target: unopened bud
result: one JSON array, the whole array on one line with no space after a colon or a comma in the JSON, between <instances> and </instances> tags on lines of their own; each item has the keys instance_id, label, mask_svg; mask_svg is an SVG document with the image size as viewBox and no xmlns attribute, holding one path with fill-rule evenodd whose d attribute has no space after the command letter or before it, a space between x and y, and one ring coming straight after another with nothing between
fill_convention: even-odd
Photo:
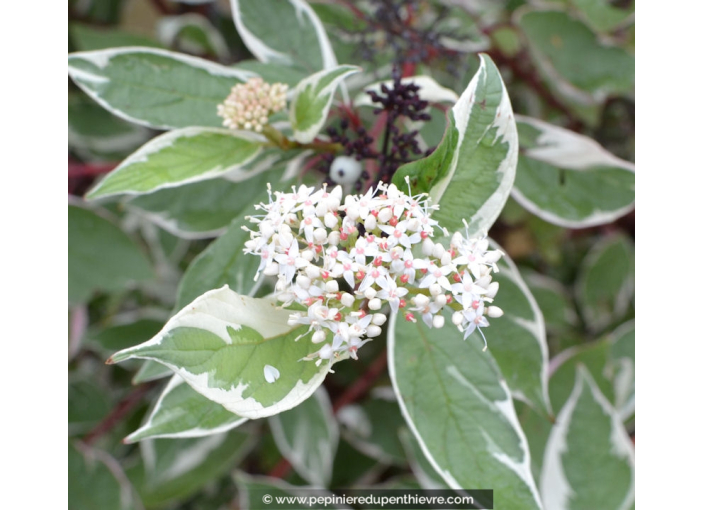
<instances>
[{"instance_id":1,"label":"unopened bud","mask_svg":"<svg viewBox=\"0 0 704 510\"><path fill-rule=\"evenodd\" d=\"M487 309L486 313L488 317L496 318L501 317L504 313L502 309L496 306L489 306Z\"/></svg>"},{"instance_id":2,"label":"unopened bud","mask_svg":"<svg viewBox=\"0 0 704 510\"><path fill-rule=\"evenodd\" d=\"M325 288L326 292L331 293L335 293L339 291L339 286L337 281L335 280L331 280L325 283Z\"/></svg>"},{"instance_id":3,"label":"unopened bud","mask_svg":"<svg viewBox=\"0 0 704 510\"><path fill-rule=\"evenodd\" d=\"M370 214L365 220L364 225L365 229L369 232L373 231L376 227L377 226L377 222L376 217Z\"/></svg>"},{"instance_id":4,"label":"unopened bud","mask_svg":"<svg viewBox=\"0 0 704 510\"><path fill-rule=\"evenodd\" d=\"M377 292L376 290L371 287L369 287L365 290L364 295L366 298L371 300L372 299L376 296Z\"/></svg>"},{"instance_id":5,"label":"unopened bud","mask_svg":"<svg viewBox=\"0 0 704 510\"><path fill-rule=\"evenodd\" d=\"M340 242L340 232L338 231L334 231L329 234L328 239L328 244L331 246L338 246Z\"/></svg>"},{"instance_id":6,"label":"unopened bud","mask_svg":"<svg viewBox=\"0 0 704 510\"><path fill-rule=\"evenodd\" d=\"M380 335L382 331L380 327L375 325L369 325L366 329L366 336L370 338L376 337Z\"/></svg>"},{"instance_id":7,"label":"unopened bud","mask_svg":"<svg viewBox=\"0 0 704 510\"><path fill-rule=\"evenodd\" d=\"M344 306L348 307L352 307L354 304L355 300L354 296L348 293L343 293L340 299L340 301Z\"/></svg>"},{"instance_id":8,"label":"unopened bud","mask_svg":"<svg viewBox=\"0 0 704 510\"><path fill-rule=\"evenodd\" d=\"M311 279L304 275L299 274L296 279L296 283L302 288L306 290L310 288L311 283Z\"/></svg>"},{"instance_id":9,"label":"unopened bud","mask_svg":"<svg viewBox=\"0 0 704 510\"><path fill-rule=\"evenodd\" d=\"M318 228L313 231L313 237L316 242L317 243L321 243L327 240L327 231L323 228Z\"/></svg>"},{"instance_id":10,"label":"unopened bud","mask_svg":"<svg viewBox=\"0 0 704 510\"><path fill-rule=\"evenodd\" d=\"M390 208L386 207L381 210L378 217L379 221L386 223L393 217L393 212Z\"/></svg>"},{"instance_id":11,"label":"unopened bud","mask_svg":"<svg viewBox=\"0 0 704 510\"><path fill-rule=\"evenodd\" d=\"M374 298L369 300L368 306L370 310L378 310L381 308L382 304L380 299L378 298Z\"/></svg>"},{"instance_id":12,"label":"unopened bud","mask_svg":"<svg viewBox=\"0 0 704 510\"><path fill-rule=\"evenodd\" d=\"M324 217L324 223L326 227L330 229L334 228L338 224L338 220L336 216L332 213L331 212L327 212Z\"/></svg>"},{"instance_id":13,"label":"unopened bud","mask_svg":"<svg viewBox=\"0 0 704 510\"><path fill-rule=\"evenodd\" d=\"M441 259L445 253L445 249L441 243L436 243L433 248L432 255L437 258Z\"/></svg>"},{"instance_id":14,"label":"unopened bud","mask_svg":"<svg viewBox=\"0 0 704 510\"><path fill-rule=\"evenodd\" d=\"M385 314L379 313L375 313L373 316L372 321L371 321L373 325L379 326L383 325L387 320L387 318Z\"/></svg>"},{"instance_id":15,"label":"unopened bud","mask_svg":"<svg viewBox=\"0 0 704 510\"><path fill-rule=\"evenodd\" d=\"M433 296L437 296L442 293L442 288L439 284L435 283L434 283L429 286L429 288L430 294Z\"/></svg>"},{"instance_id":16,"label":"unopened bud","mask_svg":"<svg viewBox=\"0 0 704 510\"><path fill-rule=\"evenodd\" d=\"M435 297L435 303L441 306L445 306L447 303L447 296L444 294L440 294Z\"/></svg>"},{"instance_id":17,"label":"unopened bud","mask_svg":"<svg viewBox=\"0 0 704 510\"><path fill-rule=\"evenodd\" d=\"M462 312L458 311L455 311L452 316L452 323L458 326L463 322L463 316Z\"/></svg>"},{"instance_id":18,"label":"unopened bud","mask_svg":"<svg viewBox=\"0 0 704 510\"><path fill-rule=\"evenodd\" d=\"M496 295L498 291L499 287L499 283L497 282L493 282L488 286L487 290L486 297L490 298L494 298Z\"/></svg>"},{"instance_id":19,"label":"unopened bud","mask_svg":"<svg viewBox=\"0 0 704 510\"><path fill-rule=\"evenodd\" d=\"M444 325L445 320L443 316L441 315L435 315L432 322L434 328L442 328Z\"/></svg>"},{"instance_id":20,"label":"unopened bud","mask_svg":"<svg viewBox=\"0 0 704 510\"><path fill-rule=\"evenodd\" d=\"M422 244L422 251L423 255L428 256L432 255L434 247L434 244L430 238L425 238Z\"/></svg>"},{"instance_id":21,"label":"unopened bud","mask_svg":"<svg viewBox=\"0 0 704 510\"><path fill-rule=\"evenodd\" d=\"M271 276L276 275L279 273L279 267L278 263L274 262L273 262L263 270L263 274Z\"/></svg>"},{"instance_id":22,"label":"unopened bud","mask_svg":"<svg viewBox=\"0 0 704 510\"><path fill-rule=\"evenodd\" d=\"M311 339L313 343L319 343L323 342L326 338L326 334L324 330L320 329L322 330L318 330L313 334Z\"/></svg>"},{"instance_id":23,"label":"unopened bud","mask_svg":"<svg viewBox=\"0 0 704 510\"><path fill-rule=\"evenodd\" d=\"M490 264L496 263L502 256L503 254L501 251L497 250L491 250L493 251L488 251L485 256L485 261Z\"/></svg>"},{"instance_id":24,"label":"unopened bud","mask_svg":"<svg viewBox=\"0 0 704 510\"><path fill-rule=\"evenodd\" d=\"M417 294L413 299L414 304L418 307L420 308L424 308L428 305L430 300L429 300L428 296L421 294Z\"/></svg>"}]
</instances>

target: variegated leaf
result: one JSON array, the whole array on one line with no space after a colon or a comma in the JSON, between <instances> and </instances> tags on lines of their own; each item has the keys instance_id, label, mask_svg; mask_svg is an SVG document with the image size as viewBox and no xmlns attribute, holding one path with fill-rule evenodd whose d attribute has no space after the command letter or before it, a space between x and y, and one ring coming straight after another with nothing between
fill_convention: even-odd
<instances>
[{"instance_id":1,"label":"variegated leaf","mask_svg":"<svg viewBox=\"0 0 704 510\"><path fill-rule=\"evenodd\" d=\"M245 45L256 58L265 63L278 63L301 68L309 72L333 68L338 64L328 37L318 16L304 0L230 0L235 26Z\"/></svg>"},{"instance_id":2,"label":"variegated leaf","mask_svg":"<svg viewBox=\"0 0 704 510\"><path fill-rule=\"evenodd\" d=\"M635 202L635 165L614 156L593 140L587 137L533 118L517 116L516 120L520 137L521 150L515 184L512 195L523 207L548 222L568 228L583 228L612 222L632 210Z\"/></svg>"},{"instance_id":3,"label":"variegated leaf","mask_svg":"<svg viewBox=\"0 0 704 510\"><path fill-rule=\"evenodd\" d=\"M178 375L173 375L157 401L154 408L144 424L124 440L127 444L151 438L174 438L201 437L225 432L242 424L248 420L226 410L223 406L208 399L194 390Z\"/></svg>"},{"instance_id":4,"label":"variegated leaf","mask_svg":"<svg viewBox=\"0 0 704 510\"><path fill-rule=\"evenodd\" d=\"M576 382L572 394L558 415L556 423L551 432L545 451L540 487L546 510L569 510L602 508L629 509L634 505L635 493L634 447L613 407L603 395L587 370L581 365L577 370Z\"/></svg>"},{"instance_id":5,"label":"variegated leaf","mask_svg":"<svg viewBox=\"0 0 704 510\"><path fill-rule=\"evenodd\" d=\"M322 487L328 486L331 479L333 463L339 440L339 428L332 411L330 400L324 388L320 386L312 396L294 408L279 414L270 417L269 422L275 441L280 451L302 477L312 485Z\"/></svg>"},{"instance_id":6,"label":"variegated leaf","mask_svg":"<svg viewBox=\"0 0 704 510\"><path fill-rule=\"evenodd\" d=\"M337 87L347 76L359 72L361 68L354 66L344 65L331 69L327 69L314 74L304 79L296 86L290 106L290 120L294 139L301 143L309 143L315 138L325 122Z\"/></svg>"},{"instance_id":7,"label":"variegated leaf","mask_svg":"<svg viewBox=\"0 0 704 510\"><path fill-rule=\"evenodd\" d=\"M501 285L494 302L505 312L501 318L491 319L491 326L486 329L488 348L498 365L513 396L528 403L544 416L550 415L552 411L548 395L548 351L544 318L541 311L514 263L508 256L504 255L498 263L499 271L492 278ZM492 248L501 249L492 240Z\"/></svg>"},{"instance_id":8,"label":"variegated leaf","mask_svg":"<svg viewBox=\"0 0 704 510\"><path fill-rule=\"evenodd\" d=\"M428 192L434 203L441 207L433 216L443 226L452 232L463 229L463 219L469 222L469 236L488 231L500 213L508 197L514 181L518 154L518 136L509 97L498 70L491 59L485 55L480 55L481 63L479 69L448 115L448 122L442 142L429 157L403 165L394 175L393 182L400 188L405 189L404 178L409 177L414 192Z\"/></svg>"},{"instance_id":9,"label":"variegated leaf","mask_svg":"<svg viewBox=\"0 0 704 510\"><path fill-rule=\"evenodd\" d=\"M222 127L222 119L217 116L217 105L223 102L234 85L253 77L254 73L220 65L206 60L160 49L141 47L127 47L69 54L69 75L88 95L112 113L131 122L158 129L168 129L193 126Z\"/></svg>"},{"instance_id":10,"label":"variegated leaf","mask_svg":"<svg viewBox=\"0 0 704 510\"><path fill-rule=\"evenodd\" d=\"M260 151L267 139L251 132L214 128L191 127L170 131L153 139L127 158L86 195L89 200L119 194L135 195L148 193L165 188L170 188L213 178L238 171L243 174L248 174L241 168L254 159Z\"/></svg>"},{"instance_id":11,"label":"variegated leaf","mask_svg":"<svg viewBox=\"0 0 704 510\"><path fill-rule=\"evenodd\" d=\"M242 417L255 418L270 416L294 407L309 397L323 381L331 366L330 361L318 366L315 362L302 359L318 350L305 326L293 328L287 324L290 312L276 307L274 300L258 299L240 295L225 287L203 294L169 320L160 333L145 343L116 353L108 362L114 363L134 358L155 360L169 367L199 393Z\"/></svg>"},{"instance_id":12,"label":"variegated leaf","mask_svg":"<svg viewBox=\"0 0 704 510\"><path fill-rule=\"evenodd\" d=\"M541 503L531 471L530 454L525 436L518 422L509 390L490 352L482 351L483 341L474 333L464 342L460 331L450 326L440 329L428 329L425 324L408 322L392 313L388 335L389 370L402 412L428 460L451 488L491 487L495 489L494 506L500 508L540 509ZM446 323L451 324L450 317L447 313Z\"/></svg>"},{"instance_id":13,"label":"variegated leaf","mask_svg":"<svg viewBox=\"0 0 704 510\"><path fill-rule=\"evenodd\" d=\"M633 242L627 237L619 235L604 238L592 247L585 257L580 268L575 286L575 297L587 327L594 332L600 332L610 325L626 316L634 291L635 270L634 261L634 249Z\"/></svg>"},{"instance_id":14,"label":"variegated leaf","mask_svg":"<svg viewBox=\"0 0 704 510\"><path fill-rule=\"evenodd\" d=\"M431 77L424 75L408 77L402 78L401 83L405 85L412 83L420 87L418 94L421 100L427 101L433 103L449 102L454 104L458 101L459 97L453 90L443 87ZM366 91L372 91L378 94L382 91L382 84L389 89L393 87L393 80L386 80L365 87L365 91L356 96L354 100L355 106L374 106L370 96Z\"/></svg>"}]
</instances>

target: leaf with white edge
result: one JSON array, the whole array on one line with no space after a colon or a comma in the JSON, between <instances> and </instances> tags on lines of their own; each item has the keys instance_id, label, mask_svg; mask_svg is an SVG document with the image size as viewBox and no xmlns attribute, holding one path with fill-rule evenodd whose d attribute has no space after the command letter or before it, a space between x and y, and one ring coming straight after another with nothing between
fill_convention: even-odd
<instances>
[{"instance_id":1,"label":"leaf with white edge","mask_svg":"<svg viewBox=\"0 0 704 510\"><path fill-rule=\"evenodd\" d=\"M298 68L292 67L282 64L270 62L266 63L256 60L245 60L237 63L238 68L252 72L259 76L265 81L269 83L275 83L280 82L289 85L290 93L300 81L307 77L309 73Z\"/></svg>"},{"instance_id":2,"label":"leaf with white edge","mask_svg":"<svg viewBox=\"0 0 704 510\"><path fill-rule=\"evenodd\" d=\"M123 289L133 282L143 281L153 277L153 271L147 258L129 236L110 221L89 210L76 206L68 205L68 277L69 303L86 302L96 290L111 292Z\"/></svg>"},{"instance_id":3,"label":"leaf with white edge","mask_svg":"<svg viewBox=\"0 0 704 510\"><path fill-rule=\"evenodd\" d=\"M117 461L106 452L88 447L79 442L74 443L68 442L68 507L74 510L138 510L143 508L132 487Z\"/></svg>"},{"instance_id":4,"label":"leaf with white edge","mask_svg":"<svg viewBox=\"0 0 704 510\"><path fill-rule=\"evenodd\" d=\"M321 21L311 7L303 0L230 0L235 26L245 45L256 58L265 63L275 63L298 67L309 72L337 67L337 61L328 37Z\"/></svg>"},{"instance_id":5,"label":"leaf with white edge","mask_svg":"<svg viewBox=\"0 0 704 510\"><path fill-rule=\"evenodd\" d=\"M520 424L526 436L531 454L531 468L535 479L539 481L545 448L553 425L552 421L545 416L540 414L528 405L521 402L514 401Z\"/></svg>"},{"instance_id":6,"label":"leaf with white edge","mask_svg":"<svg viewBox=\"0 0 704 510\"><path fill-rule=\"evenodd\" d=\"M424 75L401 78L401 83L407 85L412 83L421 88L417 92L420 99L432 103L440 103L445 102L456 103L459 97L455 91L444 87L435 81L432 77ZM374 106L370 95L366 92L371 91L381 94L382 89L382 85L390 89L393 87L393 80L386 80L365 87L365 91L356 96L354 100L354 105L358 107L363 106Z\"/></svg>"},{"instance_id":7,"label":"leaf with white edge","mask_svg":"<svg viewBox=\"0 0 704 510\"><path fill-rule=\"evenodd\" d=\"M182 502L206 486L226 477L228 472L234 468L251 450L256 445L256 435L241 429L237 429L227 432L199 438L153 439L141 441L139 446L143 462L126 471L137 488L147 508L160 508L171 506L178 501Z\"/></svg>"},{"instance_id":8,"label":"leaf with white edge","mask_svg":"<svg viewBox=\"0 0 704 510\"><path fill-rule=\"evenodd\" d=\"M482 351L483 341L474 333L464 342L462 332L451 326L440 329L430 329L421 322L416 323L408 322L392 313L388 335L389 370L402 412L428 460L451 488L456 489L476 487L493 488L495 508L540 509L541 504L530 466L530 455L525 436L518 422L509 390L490 352ZM450 314L446 313L446 323L451 325Z\"/></svg>"},{"instance_id":9,"label":"leaf with white edge","mask_svg":"<svg viewBox=\"0 0 704 510\"><path fill-rule=\"evenodd\" d=\"M266 141L264 137L251 132L237 131L219 128L208 128L193 127L174 130L154 138L126 159L103 179L85 197L93 199L120 194L135 195L149 193L160 189L176 187L191 183L214 178L240 169L255 158Z\"/></svg>"},{"instance_id":10,"label":"leaf with white edge","mask_svg":"<svg viewBox=\"0 0 704 510\"><path fill-rule=\"evenodd\" d=\"M558 416L546 446L540 487L546 510L570 510L602 508L619 509L629 509L635 502L635 468L634 447L613 407L603 395L587 370L581 365L578 369L573 392Z\"/></svg>"},{"instance_id":11,"label":"leaf with white edge","mask_svg":"<svg viewBox=\"0 0 704 510\"><path fill-rule=\"evenodd\" d=\"M174 375L162 392L146 422L139 429L128 436L124 442L131 443L151 438L182 438L207 436L227 431L240 425L248 420L227 410L222 406L208 399L194 390L178 375Z\"/></svg>"},{"instance_id":12,"label":"leaf with white edge","mask_svg":"<svg viewBox=\"0 0 704 510\"><path fill-rule=\"evenodd\" d=\"M497 363L513 396L532 405L541 414L548 415L552 413L548 393L548 351L544 319L541 311L514 263L508 256L504 255L498 263L499 272L495 273L493 281L498 282L500 287L494 302L505 312L501 318L491 319L491 326L485 330L489 350ZM502 250L497 244L491 241L492 248Z\"/></svg>"},{"instance_id":13,"label":"leaf with white edge","mask_svg":"<svg viewBox=\"0 0 704 510\"><path fill-rule=\"evenodd\" d=\"M92 161L97 160L115 161L123 158L146 142L150 136L150 131L142 126L135 125L113 115L104 109L81 93L69 94L68 109L68 140L69 148L81 157Z\"/></svg>"},{"instance_id":14,"label":"leaf with white edge","mask_svg":"<svg viewBox=\"0 0 704 510\"><path fill-rule=\"evenodd\" d=\"M233 476L237 487L239 508L246 509L266 508L267 501L276 501L276 498L289 497L302 497L311 496L311 500L306 503L305 508L317 510L328 510L332 508L349 509L350 507L320 502L316 498L322 496L332 497L333 493L323 491L319 488L315 488L296 485L292 485L278 478L263 476L253 476L238 470ZM271 500L264 496L270 496Z\"/></svg>"},{"instance_id":15,"label":"leaf with white edge","mask_svg":"<svg viewBox=\"0 0 704 510\"><path fill-rule=\"evenodd\" d=\"M534 61L545 78L545 82L561 95L573 101L585 105L603 102L609 95L628 94L632 93L635 79L635 57L619 47L603 44L592 30L582 22L566 12L554 10L549 5L545 9L528 7L516 11L515 22L522 30ZM575 54L580 57L575 61Z\"/></svg>"},{"instance_id":16,"label":"leaf with white edge","mask_svg":"<svg viewBox=\"0 0 704 510\"><path fill-rule=\"evenodd\" d=\"M400 440L404 448L409 465L418 482L423 489L430 490L441 490L450 488L429 462L416 439L408 429L402 429L399 433Z\"/></svg>"},{"instance_id":17,"label":"leaf with white edge","mask_svg":"<svg viewBox=\"0 0 704 510\"><path fill-rule=\"evenodd\" d=\"M516 116L521 148L515 184L512 195L522 206L545 221L568 228L583 228L612 222L631 211L635 202L635 165L613 155L592 139L557 126L530 117Z\"/></svg>"},{"instance_id":18,"label":"leaf with white edge","mask_svg":"<svg viewBox=\"0 0 704 510\"><path fill-rule=\"evenodd\" d=\"M575 286L575 296L583 318L588 328L594 332L599 332L615 322L621 319L627 314L634 291L635 268L634 263L634 247L632 242L629 238L619 235L615 235L603 239L592 247L583 260L580 268Z\"/></svg>"},{"instance_id":19,"label":"leaf with white edge","mask_svg":"<svg viewBox=\"0 0 704 510\"><path fill-rule=\"evenodd\" d=\"M314 486L325 487L329 485L331 479L333 463L339 440L339 428L332 411L332 407L327 393L323 387L319 387L312 396L294 408L279 414L269 417L269 422L274 439L283 456L289 461L299 475Z\"/></svg>"},{"instance_id":20,"label":"leaf with white edge","mask_svg":"<svg viewBox=\"0 0 704 510\"><path fill-rule=\"evenodd\" d=\"M620 326L600 340L563 351L551 361L552 369L549 384L550 397L557 411L561 409L571 393L578 365L585 366L593 376L602 393L614 406L625 421L635 413L635 322L631 321Z\"/></svg>"},{"instance_id":21,"label":"leaf with white edge","mask_svg":"<svg viewBox=\"0 0 704 510\"><path fill-rule=\"evenodd\" d=\"M249 233L243 230L242 226L251 226L250 222L240 217L235 219L224 234L214 241L194 259L188 267L181 280L178 287L176 308L180 310L199 296L208 291L227 285L238 294L253 295L262 283L264 279L254 282L254 276L258 269L260 261L258 257L243 252L246 241L250 239Z\"/></svg>"},{"instance_id":22,"label":"leaf with white edge","mask_svg":"<svg viewBox=\"0 0 704 510\"><path fill-rule=\"evenodd\" d=\"M187 53L203 55L209 54L215 56L219 60L230 60L230 53L225 39L221 34L206 17L196 13L189 13L175 16L164 16L159 19L156 26L157 37L166 46Z\"/></svg>"},{"instance_id":23,"label":"leaf with white edge","mask_svg":"<svg viewBox=\"0 0 704 510\"><path fill-rule=\"evenodd\" d=\"M217 105L223 102L233 86L254 77L254 73L224 66L195 57L153 48L129 47L69 54L69 73L75 83L93 99L112 113L131 122L158 129L168 129L195 126L222 127L222 118L217 115Z\"/></svg>"},{"instance_id":24,"label":"leaf with white edge","mask_svg":"<svg viewBox=\"0 0 704 510\"><path fill-rule=\"evenodd\" d=\"M579 319L574 307L574 304L565 286L557 280L541 274L531 271L521 271L523 277L536 301L545 321L546 329L552 332L560 332L578 326Z\"/></svg>"},{"instance_id":25,"label":"leaf with white edge","mask_svg":"<svg viewBox=\"0 0 704 510\"><path fill-rule=\"evenodd\" d=\"M448 114L448 121L442 142L429 157L403 165L394 175L393 182L401 189L405 189L405 176L409 176L413 192L428 192L434 203L441 207L434 214L434 219L451 232L464 229L462 220L469 222L469 235L474 236L486 232L498 217L510 193L514 180L518 155L518 135L509 97L498 70L491 59L480 53L480 67L459 99Z\"/></svg>"},{"instance_id":26,"label":"leaf with white edge","mask_svg":"<svg viewBox=\"0 0 704 510\"><path fill-rule=\"evenodd\" d=\"M240 295L225 287L203 294L169 320L160 333L152 339L138 346L115 353L108 362L114 363L134 358L155 360L167 366L180 376L198 392L232 412L246 418L259 418L273 415L292 408L307 399L323 381L331 366L330 361L320 364L302 359L320 349L311 341L312 334L303 327L293 328L287 324L291 312L277 307L276 302L268 299L258 299ZM266 364L280 370L281 377L273 383L266 382L264 370Z\"/></svg>"},{"instance_id":27,"label":"leaf with white edge","mask_svg":"<svg viewBox=\"0 0 704 510\"><path fill-rule=\"evenodd\" d=\"M232 182L224 178L212 179L174 188L166 188L147 195L136 196L125 203L129 209L176 236L187 239L199 239L215 237L224 233L232 220L245 212L254 212L252 204L260 201L266 195L254 195L252 190L260 190L265 193L267 182L272 181L272 176L268 173L254 175L246 184Z\"/></svg>"},{"instance_id":28,"label":"leaf with white edge","mask_svg":"<svg viewBox=\"0 0 704 510\"><path fill-rule=\"evenodd\" d=\"M350 404L338 410L337 417L342 427L343 437L359 451L385 464L405 465L404 449L399 439L399 430L405 427L405 423L394 394L392 387L379 387L373 393L371 397L360 404ZM385 393L391 392L393 399L379 398L380 389Z\"/></svg>"},{"instance_id":29,"label":"leaf with white edge","mask_svg":"<svg viewBox=\"0 0 704 510\"><path fill-rule=\"evenodd\" d=\"M326 121L333 97L338 85L348 76L362 70L357 66L343 65L332 69L327 69L316 73L304 79L296 86L289 110L290 120L294 139L301 143L309 143L315 138Z\"/></svg>"}]
</instances>

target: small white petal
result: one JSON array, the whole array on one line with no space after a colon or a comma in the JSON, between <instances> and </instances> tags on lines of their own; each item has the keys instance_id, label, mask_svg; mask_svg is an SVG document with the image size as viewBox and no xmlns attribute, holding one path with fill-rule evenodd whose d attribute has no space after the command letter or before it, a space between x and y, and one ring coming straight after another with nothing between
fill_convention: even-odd
<instances>
[{"instance_id":1,"label":"small white petal","mask_svg":"<svg viewBox=\"0 0 704 510\"><path fill-rule=\"evenodd\" d=\"M268 383L274 383L280 376L279 370L274 367L270 365L264 365L264 377Z\"/></svg>"}]
</instances>

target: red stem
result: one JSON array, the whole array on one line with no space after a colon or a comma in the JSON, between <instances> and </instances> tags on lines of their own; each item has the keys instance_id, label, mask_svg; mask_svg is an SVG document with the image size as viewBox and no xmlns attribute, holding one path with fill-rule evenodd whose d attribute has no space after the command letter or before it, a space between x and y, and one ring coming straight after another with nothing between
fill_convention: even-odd
<instances>
[{"instance_id":1,"label":"red stem","mask_svg":"<svg viewBox=\"0 0 704 510\"><path fill-rule=\"evenodd\" d=\"M120 401L104 419L86 435L83 441L86 445L92 445L96 440L104 435L114 428L117 424L125 418L129 413L142 399L149 390L157 383L153 382L141 385L137 387L130 393Z\"/></svg>"},{"instance_id":2,"label":"red stem","mask_svg":"<svg viewBox=\"0 0 704 510\"><path fill-rule=\"evenodd\" d=\"M73 161L69 158L68 167L68 178L92 177L108 173L117 167L118 163L81 163Z\"/></svg>"},{"instance_id":3,"label":"red stem","mask_svg":"<svg viewBox=\"0 0 704 510\"><path fill-rule=\"evenodd\" d=\"M366 395L370 390L379 377L383 374L387 366L387 351L385 347L380 355L376 358L361 377L341 395L333 402L333 412L336 413L345 406L357 401Z\"/></svg>"}]
</instances>

